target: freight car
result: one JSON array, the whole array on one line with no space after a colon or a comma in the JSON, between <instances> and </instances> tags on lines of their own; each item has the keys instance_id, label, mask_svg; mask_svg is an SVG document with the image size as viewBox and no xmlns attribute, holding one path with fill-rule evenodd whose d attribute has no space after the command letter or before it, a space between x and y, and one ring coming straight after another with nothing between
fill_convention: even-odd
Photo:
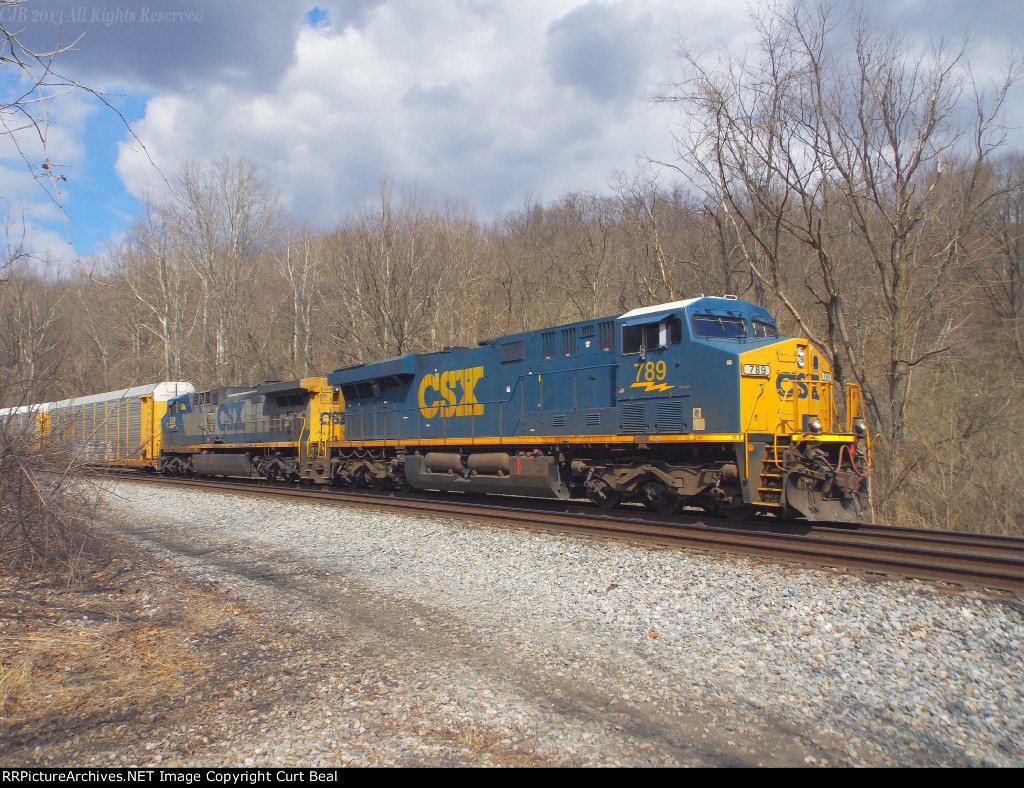
<instances>
[{"instance_id":1,"label":"freight car","mask_svg":"<svg viewBox=\"0 0 1024 788\"><path fill-rule=\"evenodd\" d=\"M820 520L861 520L865 515L869 485L869 438L857 386L847 386L845 424L836 410L831 370L823 354L806 340L780 336L775 320L764 308L726 296L697 298L630 311L617 317L586 321L479 342L476 348L449 348L437 353L414 354L337 370L325 378L344 398L344 439L326 441L332 478L336 483L563 498L585 496L606 507L635 500L666 514L685 504L739 518L760 510Z\"/></svg>"},{"instance_id":2,"label":"freight car","mask_svg":"<svg viewBox=\"0 0 1024 788\"><path fill-rule=\"evenodd\" d=\"M0 417L10 435L16 435L33 443L68 452L89 465L154 471L158 469L162 436L161 423L168 401L179 394L194 391L194 384L183 382L162 382L82 397L0 410Z\"/></svg>"}]
</instances>

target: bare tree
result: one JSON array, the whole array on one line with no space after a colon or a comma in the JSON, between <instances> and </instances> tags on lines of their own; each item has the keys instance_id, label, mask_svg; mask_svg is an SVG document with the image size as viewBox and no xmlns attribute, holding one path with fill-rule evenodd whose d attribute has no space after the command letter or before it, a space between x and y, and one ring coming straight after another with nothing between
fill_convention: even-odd
<instances>
[{"instance_id":1,"label":"bare tree","mask_svg":"<svg viewBox=\"0 0 1024 788\"><path fill-rule=\"evenodd\" d=\"M581 192L570 192L548 208L547 222L553 231L546 249L548 271L552 279L554 303L546 316L551 323L592 318L606 314L610 294L617 288L613 269L621 268L622 260L617 254L621 248L617 243L617 207L612 200Z\"/></svg>"},{"instance_id":2,"label":"bare tree","mask_svg":"<svg viewBox=\"0 0 1024 788\"><path fill-rule=\"evenodd\" d=\"M1024 365L1024 155L1016 152L1001 159L993 169L994 184L992 201L988 205L980 223L981 229L978 240L981 249L978 264L972 268L974 287L979 290L994 319L988 328L1006 339L1006 348L1016 359L1018 365Z\"/></svg>"},{"instance_id":3,"label":"bare tree","mask_svg":"<svg viewBox=\"0 0 1024 788\"><path fill-rule=\"evenodd\" d=\"M186 164L172 183L172 198L168 205L174 224L175 248L199 276L202 290L201 319L203 334L211 338L212 367L206 371L211 382L227 384L237 380L232 330L232 321L245 288L250 284L257 252L272 243L280 215L279 198L259 177L254 165L246 159L222 158L206 170L194 163Z\"/></svg>"},{"instance_id":4,"label":"bare tree","mask_svg":"<svg viewBox=\"0 0 1024 788\"><path fill-rule=\"evenodd\" d=\"M947 351L946 332L954 325L949 274L985 194L970 187L1005 140L999 121L1007 90L1021 78L1020 62L1010 62L1003 82L988 96L974 82L965 43L934 42L921 48L895 33L872 27L862 7L854 10L851 28L843 32L833 4L824 0L811 7L801 2L773 6L751 17L759 36L754 52L741 57L720 51L715 59L683 49L685 78L665 100L680 104L692 121L675 136L686 164L675 165L718 202L733 225L745 259L756 278L778 298L804 333L827 349L840 379L849 376L861 383L875 417L897 452L903 442L914 369ZM954 202L942 188L954 156L962 157L967 190ZM862 357L869 351L884 355L882 379L874 378Z\"/></svg>"},{"instance_id":5,"label":"bare tree","mask_svg":"<svg viewBox=\"0 0 1024 788\"><path fill-rule=\"evenodd\" d=\"M491 333L513 333L539 327L558 305L556 296L551 292L550 259L547 248L553 241L556 229L549 220L548 210L539 202L530 196L521 207L512 210L497 219L490 229L487 242L491 259L491 286L493 293L488 299L496 305L491 314Z\"/></svg>"},{"instance_id":6,"label":"bare tree","mask_svg":"<svg viewBox=\"0 0 1024 788\"><path fill-rule=\"evenodd\" d=\"M634 297L629 305L641 306L661 302L669 302L701 293L745 294L752 285L748 266L735 251L736 243L734 229L719 209L693 197L678 186L669 189L662 186L659 171L647 163L632 174L618 173L614 183L620 206L620 223L625 256L625 269L631 271L632 281L622 282L624 292L633 291ZM755 297L762 300L760 292Z\"/></svg>"},{"instance_id":7,"label":"bare tree","mask_svg":"<svg viewBox=\"0 0 1024 788\"><path fill-rule=\"evenodd\" d=\"M69 578L76 575L86 546L95 543L88 531L98 497L73 474L80 457L47 448L39 438L43 414L30 406L53 396L59 369L73 346L67 282L57 279L48 260L37 257L25 242L25 221L19 234L7 223L6 244L0 255L0 397L2 404L24 407L8 411L0 417L0 562L7 566L45 570L59 566ZM0 0L0 77L4 84L4 98L0 100L0 134L15 148L29 174L55 204L65 222L65 233L70 236L61 187L67 180L66 169L50 145L50 119L59 98L74 93L87 93L123 119L101 94L56 71L58 57L78 42L61 43L57 27L57 42L43 52L26 45L23 36L29 17L24 0Z\"/></svg>"},{"instance_id":8,"label":"bare tree","mask_svg":"<svg viewBox=\"0 0 1024 788\"><path fill-rule=\"evenodd\" d=\"M313 315L321 283L320 276L324 266L324 255L321 240L309 227L304 227L287 233L283 250L275 252L275 259L290 288L292 315L290 361L292 374L307 376L313 371L311 365L312 345L314 332Z\"/></svg>"},{"instance_id":9,"label":"bare tree","mask_svg":"<svg viewBox=\"0 0 1024 788\"><path fill-rule=\"evenodd\" d=\"M14 268L31 257L26 242L27 229L23 212L20 223L15 221L8 210L3 217L4 243L0 250L0 286L6 284L11 273Z\"/></svg>"},{"instance_id":10,"label":"bare tree","mask_svg":"<svg viewBox=\"0 0 1024 788\"><path fill-rule=\"evenodd\" d=\"M53 390L58 368L65 357L68 341L61 318L65 303L61 288L45 277L35 274L25 265L13 269L7 280L0 288L0 377L4 382L4 398L10 405L21 405L40 400Z\"/></svg>"},{"instance_id":11,"label":"bare tree","mask_svg":"<svg viewBox=\"0 0 1024 788\"><path fill-rule=\"evenodd\" d=\"M148 150L137 137L121 112L109 102L104 94L58 71L57 63L61 55L77 48L82 36L68 43L61 40L59 25L53 28L58 35L52 45L42 50L24 44L23 35L31 18L27 0L0 0L0 68L10 90L0 102L0 136L6 136L14 145L27 170L59 210L65 221L65 233L71 238L63 203L62 184L68 181L67 165L58 160L58 153L51 152L49 133L52 115L58 99L73 94L84 94L101 103L124 123L125 128L148 157Z\"/></svg>"},{"instance_id":12,"label":"bare tree","mask_svg":"<svg viewBox=\"0 0 1024 788\"><path fill-rule=\"evenodd\" d=\"M110 248L108 254L118 281L143 308L144 314L139 322L140 327L158 339L162 348L162 376L168 380L182 379L185 349L195 329L198 312L192 270L179 250L183 243L174 233L173 215L168 206L159 206L147 199L139 216L118 245Z\"/></svg>"},{"instance_id":13,"label":"bare tree","mask_svg":"<svg viewBox=\"0 0 1024 788\"><path fill-rule=\"evenodd\" d=\"M686 290L686 285L679 280L678 271L681 261L672 257L664 236L666 222L674 207L659 187L657 173L645 167L629 178L623 173L618 174L615 186L620 203L621 214L634 256L635 283L641 298L650 303L677 301Z\"/></svg>"},{"instance_id":14,"label":"bare tree","mask_svg":"<svg viewBox=\"0 0 1024 788\"><path fill-rule=\"evenodd\" d=\"M330 279L332 287L325 305L346 360L361 362L436 347L437 340L452 341L451 331L439 329L440 323L464 311L467 300L462 297L477 274L472 262L471 230L461 213L450 206L439 209L430 205L412 189L405 189L397 199L387 178L381 182L378 205L365 210L337 230L331 240Z\"/></svg>"},{"instance_id":15,"label":"bare tree","mask_svg":"<svg viewBox=\"0 0 1024 788\"><path fill-rule=\"evenodd\" d=\"M98 543L92 532L91 525L97 504L95 495L88 485L72 473L77 461L65 452L37 445L34 412L25 412L20 419L0 418L0 567L20 569L32 568L42 572L57 569L71 579L81 572L83 555Z\"/></svg>"},{"instance_id":16,"label":"bare tree","mask_svg":"<svg viewBox=\"0 0 1024 788\"><path fill-rule=\"evenodd\" d=\"M63 213L63 200L60 186L68 177L59 171L64 167L51 160L48 141L52 106L58 98L77 89L94 92L57 72L55 67L58 56L74 47L77 41L62 44L59 40L47 51L38 51L25 45L21 38L24 28L17 27L18 20L24 17L24 0L0 0L0 60L5 76L14 86L13 92L0 102L0 133L12 141L26 168Z\"/></svg>"}]
</instances>

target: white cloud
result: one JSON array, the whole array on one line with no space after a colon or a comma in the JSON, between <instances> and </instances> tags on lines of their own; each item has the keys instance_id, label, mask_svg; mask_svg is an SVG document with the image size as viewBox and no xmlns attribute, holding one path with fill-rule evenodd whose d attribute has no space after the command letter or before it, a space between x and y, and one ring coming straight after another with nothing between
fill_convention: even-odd
<instances>
[{"instance_id":1,"label":"white cloud","mask_svg":"<svg viewBox=\"0 0 1024 788\"><path fill-rule=\"evenodd\" d=\"M143 119L132 124L161 170L156 172L140 145L128 138L120 144L116 171L133 195L164 190L161 172L171 177L183 163L243 154L254 161L299 217L331 224L364 198L373 198L381 176L412 182L437 197L465 197L485 215L521 204L525 194L549 200L571 189L603 190L613 170L632 168L637 154L672 159L668 107L644 101L672 81L678 67L674 55L680 37L697 50L726 41L739 52L752 35L746 0L550 0L282 0L256 13L246 0L207 2L200 21L158 26L126 21L69 23L85 7L77 0L33 0L34 9L61 14L66 24L29 26L24 35L41 47L85 33L76 51L61 55L60 70L92 87L128 94L127 106L135 108L144 95L150 96ZM132 202L117 192L107 167L112 123L93 123L105 109L78 93L62 99L53 115L48 151L51 161L67 166L71 228L86 252L101 236L123 229ZM1024 21L1021 0L993 0L985 15L955 0L904 0L873 11L880 23L892 23L917 42L942 33L955 38L969 26L975 31L971 56L977 77L986 86L995 78ZM26 213L43 248L70 258L62 218L0 134L0 194ZM1024 87L1011 94L1008 123L1024 127ZM151 0L146 7L171 10L187 7L191 0ZM314 5L321 7L316 27L302 21ZM1010 142L1021 146L1024 131L1011 129ZM29 144L34 163L42 162L42 149Z\"/></svg>"},{"instance_id":2,"label":"white cloud","mask_svg":"<svg viewBox=\"0 0 1024 788\"><path fill-rule=\"evenodd\" d=\"M63 228L64 217L59 206L48 198L25 170L16 166L0 166L0 194L11 194L15 197L0 199L0 243L4 248L1 256L6 259L20 249L28 255L30 263L34 270L42 271L51 263L55 264L50 272L54 273L76 257ZM32 199L24 198L26 194L34 195Z\"/></svg>"},{"instance_id":3,"label":"white cloud","mask_svg":"<svg viewBox=\"0 0 1024 788\"><path fill-rule=\"evenodd\" d=\"M298 214L331 224L357 200L373 193L381 175L416 182L436 196L464 196L487 214L519 204L526 193L550 199L570 188L602 189L612 169L632 167L637 154L669 155L668 114L643 99L672 79L676 31L698 21L708 34L724 34L745 17L742 1L710 8L651 0L613 3L577 2L459 3L400 0L365 11L358 26L299 27L292 65L270 89L258 95L215 85L187 93L165 93L150 100L144 117L134 128L163 172L170 175L186 160L211 161L224 154L250 156ZM144 156L123 144L117 166L130 191L137 194L160 187Z\"/></svg>"},{"instance_id":4,"label":"white cloud","mask_svg":"<svg viewBox=\"0 0 1024 788\"><path fill-rule=\"evenodd\" d=\"M182 163L244 154L255 162L297 215L331 225L358 201L374 194L380 176L415 182L436 196L452 195L467 199L485 215L519 205L527 192L546 201L571 188L603 189L612 170L633 168L636 155L672 159L669 107L644 100L674 80L679 38L698 50L727 40L736 51L753 35L745 0L712 3L668 0L598 1L401 0L315 3L327 10L314 27L300 21L312 5L290 3L295 23L282 11L273 23L280 26L267 57L274 65L247 64L238 45L200 68L183 59L186 74L178 84L170 76L173 66L160 49L142 71L159 73L163 81L135 129L163 173L170 177ZM936 30L957 34L967 16L956 4L943 0L939 19L918 0L894 8L890 15L910 36L925 36ZM133 140L122 143L117 169L132 194L162 190L162 179ZM240 26L240 41L252 43L267 33L255 15L223 12L208 21L202 41L231 36L228 20ZM1005 38L983 29L976 40L980 76L985 77ZM233 81L223 75L239 68L250 77Z\"/></svg>"}]
</instances>

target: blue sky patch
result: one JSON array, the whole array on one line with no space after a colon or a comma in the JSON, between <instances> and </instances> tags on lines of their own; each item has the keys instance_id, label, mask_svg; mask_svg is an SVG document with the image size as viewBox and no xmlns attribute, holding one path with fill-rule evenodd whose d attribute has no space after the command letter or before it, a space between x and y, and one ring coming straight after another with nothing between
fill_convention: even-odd
<instances>
[{"instance_id":1,"label":"blue sky patch","mask_svg":"<svg viewBox=\"0 0 1024 788\"><path fill-rule=\"evenodd\" d=\"M329 11L319 6L315 6L304 15L303 23L313 28L324 27L328 27L330 23Z\"/></svg>"},{"instance_id":2,"label":"blue sky patch","mask_svg":"<svg viewBox=\"0 0 1024 788\"><path fill-rule=\"evenodd\" d=\"M84 255L100 250L104 239L114 232L125 229L141 209L141 202L128 193L115 168L119 142L130 136L123 120L113 111L97 102L98 106L85 121L82 138L86 153L81 162L67 170L68 182L62 185L72 242L77 252ZM120 112L130 125L143 117L149 96L140 92L123 96L106 96L108 102ZM131 140L132 147L139 147L138 141ZM55 232L64 230L53 227Z\"/></svg>"}]
</instances>

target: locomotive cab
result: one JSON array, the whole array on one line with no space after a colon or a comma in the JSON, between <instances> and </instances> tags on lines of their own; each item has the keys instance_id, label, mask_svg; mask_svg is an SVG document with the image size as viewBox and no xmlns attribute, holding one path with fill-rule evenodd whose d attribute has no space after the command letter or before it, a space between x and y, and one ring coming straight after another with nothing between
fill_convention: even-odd
<instances>
[{"instance_id":1,"label":"locomotive cab","mask_svg":"<svg viewBox=\"0 0 1024 788\"><path fill-rule=\"evenodd\" d=\"M623 427L664 449L651 455L666 463L658 484L648 484L647 495L659 510L668 510L681 501L708 507L709 499L718 511L733 517L745 516L759 509L819 520L860 520L866 515L868 483L868 449L858 390L854 385L847 391L848 424L842 425L836 408L831 369L824 354L806 340L781 336L774 318L760 306L732 298L700 298L631 311L621 317L622 342L618 392ZM678 472L680 465L703 469L699 474ZM709 471L715 473L714 485L708 485Z\"/></svg>"}]
</instances>

